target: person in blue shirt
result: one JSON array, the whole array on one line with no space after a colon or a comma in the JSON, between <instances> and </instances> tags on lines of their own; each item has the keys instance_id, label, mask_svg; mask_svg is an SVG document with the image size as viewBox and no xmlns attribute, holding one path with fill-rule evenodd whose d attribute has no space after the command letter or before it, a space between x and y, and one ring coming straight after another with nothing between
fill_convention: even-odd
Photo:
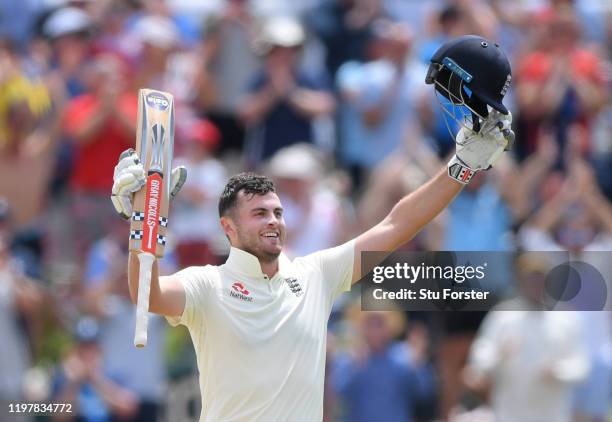
<instances>
[{"instance_id":1,"label":"person in blue shirt","mask_svg":"<svg viewBox=\"0 0 612 422\"><path fill-rule=\"evenodd\" d=\"M313 123L318 118L331 115L335 108L335 101L329 89L329 83L324 76L310 74L299 68L300 49L305 39L304 29L297 21L286 17L276 17L269 20L264 26L261 34L260 50L263 55L263 70L255 76L240 107L240 113L247 128L246 147L248 164L253 167L270 158L281 148L300 142L314 143Z\"/></svg>"},{"instance_id":2,"label":"person in blue shirt","mask_svg":"<svg viewBox=\"0 0 612 422\"><path fill-rule=\"evenodd\" d=\"M434 377L432 368L425 360L426 342L424 347L413 347L407 342L393 340L398 335L403 334L405 322L404 314L397 312L380 312L355 312L357 325L364 341L353 353L339 356L331 366L332 376L338 394L342 402L343 414L342 420L353 422L370 422L375 421L396 422L405 422L414 420L415 406L417 401L425 399L434 393Z\"/></svg>"},{"instance_id":3,"label":"person in blue shirt","mask_svg":"<svg viewBox=\"0 0 612 422\"><path fill-rule=\"evenodd\" d=\"M77 322L74 332L75 346L66 356L57 370L53 383L51 402L71 405L71 412L58 413L55 420L70 420L88 422L110 422L115 417L126 419L133 418L138 408L138 400L132 393L110 378L103 372L101 352L98 343L99 327L94 318L84 317Z\"/></svg>"}]
</instances>

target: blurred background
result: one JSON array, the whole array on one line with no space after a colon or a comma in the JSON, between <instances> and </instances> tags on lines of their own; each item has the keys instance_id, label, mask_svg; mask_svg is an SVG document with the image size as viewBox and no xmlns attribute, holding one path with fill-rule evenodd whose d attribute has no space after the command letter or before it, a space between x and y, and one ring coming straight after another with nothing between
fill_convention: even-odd
<instances>
[{"instance_id":1,"label":"blurred background","mask_svg":"<svg viewBox=\"0 0 612 422\"><path fill-rule=\"evenodd\" d=\"M501 44L513 66L512 84L505 102L514 115L515 147L493 170L480 173L443 214L405 246L404 250L569 251L578 259L590 250L609 264L612 245L612 109L609 93L612 74L612 3L606 0L208 0L0 0L0 377L0 420L18 420L5 403L38 401L75 404L74 413L53 416L54 420L189 421L199 416L199 393L194 352L185 329L170 329L160 317L150 320L150 345L139 351L132 346L134 308L129 301L126 278L128 224L115 215L109 198L114 166L120 153L134 143L138 87L172 92L176 105L175 163L189 166L188 182L171 207L171 249L161 264L166 274L189 265L223 263L229 248L218 223L217 200L227 178L238 171L255 170L274 177L284 206L288 231L287 254L298 256L341 243L377 223L400 197L416 189L442 167L455 149L432 88L423 82L430 56L445 40L464 34L478 34ZM359 287L336 303L329 322L324 421L609 421L612 392L612 319L609 312L529 312L533 287L542 282L544 269L536 260L501 260L495 289L500 297L518 290L525 311L478 313L427 313L359 312Z\"/></svg>"}]
</instances>

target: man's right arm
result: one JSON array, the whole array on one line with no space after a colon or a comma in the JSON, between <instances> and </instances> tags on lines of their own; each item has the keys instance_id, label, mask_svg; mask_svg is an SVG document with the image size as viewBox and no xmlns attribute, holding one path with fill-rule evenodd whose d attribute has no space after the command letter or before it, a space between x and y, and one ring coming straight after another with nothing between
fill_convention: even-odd
<instances>
[{"instance_id":1,"label":"man's right arm","mask_svg":"<svg viewBox=\"0 0 612 422\"><path fill-rule=\"evenodd\" d=\"M183 313L186 301L186 297L184 288L180 280L176 275L164 276L159 276L158 265L156 260L153 265L151 280L149 304L149 312L158 314L169 317L180 317ZM130 295L132 302L136 305L138 294L139 262L137 253L129 252L128 276Z\"/></svg>"},{"instance_id":2,"label":"man's right arm","mask_svg":"<svg viewBox=\"0 0 612 422\"><path fill-rule=\"evenodd\" d=\"M133 194L143 187L146 182L146 176L141 162L134 150L130 149L123 152L119 157L119 161L114 170L112 193L111 197L112 203L117 213L125 219L129 219L132 214L132 204ZM184 288L179 278L175 275L159 277L157 262L154 261L152 268L149 305L149 311L168 317L181 317L185 308L186 296ZM131 301L136 305L138 296L139 262L137 253L129 252L128 279ZM185 182L187 175L187 171L182 165L172 170L170 179L171 193L171 198L177 194Z\"/></svg>"}]
</instances>

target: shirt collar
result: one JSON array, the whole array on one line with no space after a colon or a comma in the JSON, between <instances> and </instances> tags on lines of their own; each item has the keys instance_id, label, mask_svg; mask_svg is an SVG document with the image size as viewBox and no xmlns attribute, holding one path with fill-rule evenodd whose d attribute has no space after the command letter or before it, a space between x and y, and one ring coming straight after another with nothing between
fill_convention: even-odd
<instances>
[{"instance_id":1,"label":"shirt collar","mask_svg":"<svg viewBox=\"0 0 612 422\"><path fill-rule=\"evenodd\" d=\"M229 255L225 265L230 269L234 271L239 272L251 277L263 277L266 275L262 272L260 263L258 258L250 253L235 247L231 247ZM282 251L279 257L279 270L274 276L285 274L288 271L291 261Z\"/></svg>"}]
</instances>

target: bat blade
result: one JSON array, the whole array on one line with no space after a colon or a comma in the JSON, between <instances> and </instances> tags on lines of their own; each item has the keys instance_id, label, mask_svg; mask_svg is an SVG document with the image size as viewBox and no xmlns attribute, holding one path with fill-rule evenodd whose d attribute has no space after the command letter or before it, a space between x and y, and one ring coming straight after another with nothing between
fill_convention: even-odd
<instances>
[{"instance_id":1,"label":"bat blade","mask_svg":"<svg viewBox=\"0 0 612 422\"><path fill-rule=\"evenodd\" d=\"M135 336L134 343L137 347L145 347L147 340L147 328L151 271L155 258L163 257L166 241L166 231L168 224L168 214L170 194L168 185L164 180L171 170L174 136L174 104L172 95L164 92L146 89L141 89L139 93L138 110L138 123L136 145L136 151L142 161L147 177L146 187L134 196L134 211L131 218L130 237L130 250L138 253L140 265Z\"/></svg>"}]
</instances>

